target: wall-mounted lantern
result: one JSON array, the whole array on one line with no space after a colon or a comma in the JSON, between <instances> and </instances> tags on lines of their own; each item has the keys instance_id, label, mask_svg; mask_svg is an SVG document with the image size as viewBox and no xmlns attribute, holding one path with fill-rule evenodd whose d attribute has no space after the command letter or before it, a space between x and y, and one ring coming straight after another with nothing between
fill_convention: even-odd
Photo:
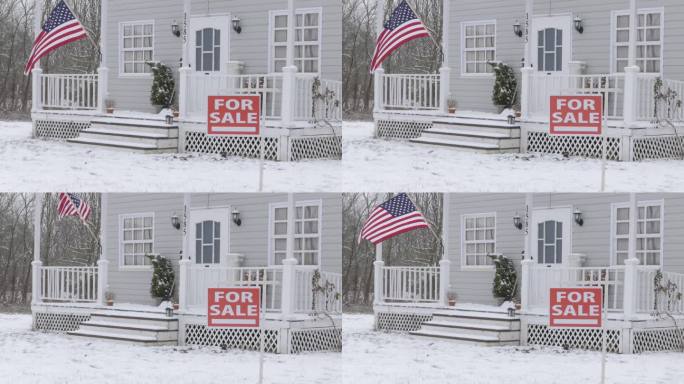
<instances>
[{"instance_id":1,"label":"wall-mounted lantern","mask_svg":"<svg viewBox=\"0 0 684 384\"><path fill-rule=\"evenodd\" d=\"M574 19L574 26L578 33L579 32L581 35L584 31L583 20L580 16L576 16Z\"/></svg>"},{"instance_id":2,"label":"wall-mounted lantern","mask_svg":"<svg viewBox=\"0 0 684 384\"><path fill-rule=\"evenodd\" d=\"M584 222L582 213L577 207L574 211L574 220L579 226L583 226Z\"/></svg>"},{"instance_id":3,"label":"wall-mounted lantern","mask_svg":"<svg viewBox=\"0 0 684 384\"><path fill-rule=\"evenodd\" d=\"M171 218L171 223L173 227L177 230L179 230L181 226L180 220L177 214L175 213L174 213Z\"/></svg>"},{"instance_id":4,"label":"wall-mounted lantern","mask_svg":"<svg viewBox=\"0 0 684 384\"><path fill-rule=\"evenodd\" d=\"M519 214L516 212L515 216L513 217L513 221L514 227L520 230L524 227L523 226L522 220Z\"/></svg>"},{"instance_id":5,"label":"wall-mounted lantern","mask_svg":"<svg viewBox=\"0 0 684 384\"><path fill-rule=\"evenodd\" d=\"M242 31L241 23L241 19L235 16L232 19L232 23L233 29L236 33L240 34Z\"/></svg>"},{"instance_id":6,"label":"wall-mounted lantern","mask_svg":"<svg viewBox=\"0 0 684 384\"><path fill-rule=\"evenodd\" d=\"M240 215L240 213L237 209L233 209L232 212L232 219L234 223L238 226L241 226L242 222Z\"/></svg>"},{"instance_id":7,"label":"wall-mounted lantern","mask_svg":"<svg viewBox=\"0 0 684 384\"><path fill-rule=\"evenodd\" d=\"M181 33L179 25L177 21L175 19L172 23L171 27L171 31L174 36L179 37L180 37Z\"/></svg>"},{"instance_id":8,"label":"wall-mounted lantern","mask_svg":"<svg viewBox=\"0 0 684 384\"><path fill-rule=\"evenodd\" d=\"M515 35L519 37L521 37L523 36L523 32L521 24L519 20L515 20L517 21L513 24L513 30Z\"/></svg>"}]
</instances>

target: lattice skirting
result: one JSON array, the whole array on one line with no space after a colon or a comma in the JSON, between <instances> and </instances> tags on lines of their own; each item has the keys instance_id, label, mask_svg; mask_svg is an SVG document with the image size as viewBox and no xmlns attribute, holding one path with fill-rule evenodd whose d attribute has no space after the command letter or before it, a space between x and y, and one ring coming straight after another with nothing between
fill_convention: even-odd
<instances>
[{"instance_id":1,"label":"lattice skirting","mask_svg":"<svg viewBox=\"0 0 684 384\"><path fill-rule=\"evenodd\" d=\"M220 154L228 156L238 156L252 158L260 158L260 142L258 137L236 136L210 136L203 132L186 131L184 140L185 144L184 151L190 152ZM270 160L279 160L279 138L275 137L265 137L265 159Z\"/></svg>"},{"instance_id":2,"label":"lattice skirting","mask_svg":"<svg viewBox=\"0 0 684 384\"><path fill-rule=\"evenodd\" d=\"M294 137L290 139L289 146L289 161L296 161L306 159L342 159L342 136L312 136L310 137Z\"/></svg>"},{"instance_id":3,"label":"lattice skirting","mask_svg":"<svg viewBox=\"0 0 684 384\"><path fill-rule=\"evenodd\" d=\"M65 333L68 332L78 330L81 323L90 320L90 314L58 313L51 313L37 312L33 314L33 329L46 331L61 332Z\"/></svg>"},{"instance_id":4,"label":"lattice skirting","mask_svg":"<svg viewBox=\"0 0 684 384\"><path fill-rule=\"evenodd\" d=\"M328 328L323 328L291 330L290 334L289 353L311 352L320 351L327 351L342 352L342 329L338 327L330 327Z\"/></svg>"},{"instance_id":5,"label":"lattice skirting","mask_svg":"<svg viewBox=\"0 0 684 384\"><path fill-rule=\"evenodd\" d=\"M421 121L381 120L376 120L376 136L380 138L387 138L410 139L421 137L423 131L432 128L432 122L427 121L419 122Z\"/></svg>"},{"instance_id":6,"label":"lattice skirting","mask_svg":"<svg viewBox=\"0 0 684 384\"><path fill-rule=\"evenodd\" d=\"M527 152L536 153L545 153L562 154L570 156L579 156L591 158L602 158L602 138L594 136L583 136L561 135L563 136L550 135L545 132L540 132L528 131L527 136ZM607 159L612 160L622 160L620 157L622 137L607 137Z\"/></svg>"},{"instance_id":7,"label":"lattice skirting","mask_svg":"<svg viewBox=\"0 0 684 384\"><path fill-rule=\"evenodd\" d=\"M376 330L383 330L407 332L419 330L424 322L432 320L433 315L429 314L401 313L377 312L375 318L375 323Z\"/></svg>"},{"instance_id":8,"label":"lattice skirting","mask_svg":"<svg viewBox=\"0 0 684 384\"><path fill-rule=\"evenodd\" d=\"M635 137L632 141L632 160L636 161L648 159L682 159L682 155L684 154L684 138L675 136L653 136L651 137Z\"/></svg>"},{"instance_id":9,"label":"lattice skirting","mask_svg":"<svg viewBox=\"0 0 684 384\"><path fill-rule=\"evenodd\" d=\"M649 351L679 351L684 352L684 329L668 328L659 328L655 329L634 330L632 337L632 353L639 353Z\"/></svg>"},{"instance_id":10,"label":"lattice skirting","mask_svg":"<svg viewBox=\"0 0 684 384\"><path fill-rule=\"evenodd\" d=\"M602 348L602 329L551 329L547 325L537 324L527 324L527 345L534 345L553 346L600 351ZM622 330L618 329L607 329L607 352L622 353Z\"/></svg>"},{"instance_id":11,"label":"lattice skirting","mask_svg":"<svg viewBox=\"0 0 684 384\"><path fill-rule=\"evenodd\" d=\"M90 127L90 122L86 121L68 121L46 120L36 120L33 122L34 126L34 130L36 137L52 138L59 139L71 139L79 136L80 132Z\"/></svg>"},{"instance_id":12,"label":"lattice skirting","mask_svg":"<svg viewBox=\"0 0 684 384\"><path fill-rule=\"evenodd\" d=\"M260 334L258 329L236 328L209 328L205 325L199 324L185 324L185 345L217 346L229 348L258 351L260 347ZM271 353L278 353L279 348L280 330L265 329L264 332L264 351Z\"/></svg>"}]
</instances>

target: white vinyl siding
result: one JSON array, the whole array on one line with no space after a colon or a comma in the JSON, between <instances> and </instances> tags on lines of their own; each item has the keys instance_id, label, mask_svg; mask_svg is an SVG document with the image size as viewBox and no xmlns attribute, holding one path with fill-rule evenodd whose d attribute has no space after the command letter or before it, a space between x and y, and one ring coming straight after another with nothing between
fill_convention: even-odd
<instances>
[{"instance_id":1,"label":"white vinyl siding","mask_svg":"<svg viewBox=\"0 0 684 384\"><path fill-rule=\"evenodd\" d=\"M123 269L149 269L151 265L150 260L145 256L153 254L154 250L154 214L133 214L121 215L119 219L119 237L120 241L119 250L119 266Z\"/></svg>"},{"instance_id":2,"label":"white vinyl siding","mask_svg":"<svg viewBox=\"0 0 684 384\"><path fill-rule=\"evenodd\" d=\"M462 230L461 234L462 242L462 269L493 268L493 262L489 256L495 254L496 250L496 213L487 213L485 214L468 214L462 216Z\"/></svg>"},{"instance_id":3,"label":"white vinyl siding","mask_svg":"<svg viewBox=\"0 0 684 384\"><path fill-rule=\"evenodd\" d=\"M462 59L461 72L463 76L474 75L484 75L488 76L493 73L493 69L488 63L496 60L496 21L478 21L476 22L465 22L461 24L462 48Z\"/></svg>"},{"instance_id":4,"label":"white vinyl siding","mask_svg":"<svg viewBox=\"0 0 684 384\"><path fill-rule=\"evenodd\" d=\"M294 256L298 261L298 265L312 265L316 266L320 265L322 204L319 200L311 202L296 202L296 208L294 238ZM279 204L271 204L270 209L269 248L269 263L272 265L281 265L286 256L287 246L287 203L281 203Z\"/></svg>"},{"instance_id":5,"label":"white vinyl siding","mask_svg":"<svg viewBox=\"0 0 684 384\"><path fill-rule=\"evenodd\" d=\"M641 72L652 73L662 73L663 57L664 15L663 9L651 9L649 10L639 10L638 14L637 35L637 64L640 68ZM630 18L629 11L613 12L612 27L612 68L614 72L624 72L624 68L628 65L630 34Z\"/></svg>"},{"instance_id":6,"label":"white vinyl siding","mask_svg":"<svg viewBox=\"0 0 684 384\"><path fill-rule=\"evenodd\" d=\"M294 64L298 67L298 72L305 73L320 73L321 49L321 25L322 13L321 9L308 9L306 10L297 10L296 15L294 53ZM269 39L270 46L269 51L270 62L269 67L271 72L282 72L282 68L286 65L287 46L288 18L287 11L271 12Z\"/></svg>"},{"instance_id":7,"label":"white vinyl siding","mask_svg":"<svg viewBox=\"0 0 684 384\"><path fill-rule=\"evenodd\" d=\"M154 60L154 21L137 21L135 22L122 22L119 26L119 72L120 76L149 76L151 72L150 68L146 63Z\"/></svg>"},{"instance_id":8,"label":"white vinyl siding","mask_svg":"<svg viewBox=\"0 0 684 384\"><path fill-rule=\"evenodd\" d=\"M662 254L664 222L664 205L662 201L654 202L638 202L637 228L636 243L636 256L640 261L640 265L662 265ZM611 259L614 265L623 265L628 256L629 234L629 204L625 203L613 204L611 222L612 233L611 248L612 252Z\"/></svg>"}]
</instances>

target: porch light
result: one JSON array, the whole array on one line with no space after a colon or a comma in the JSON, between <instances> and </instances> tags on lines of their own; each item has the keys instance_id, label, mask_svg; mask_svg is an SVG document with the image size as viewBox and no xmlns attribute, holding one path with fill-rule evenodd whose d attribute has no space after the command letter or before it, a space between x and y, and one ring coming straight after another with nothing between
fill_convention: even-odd
<instances>
[{"instance_id":1,"label":"porch light","mask_svg":"<svg viewBox=\"0 0 684 384\"><path fill-rule=\"evenodd\" d=\"M577 16L574 19L574 25L576 30L581 34L584 32L583 20L581 17Z\"/></svg>"},{"instance_id":2,"label":"porch light","mask_svg":"<svg viewBox=\"0 0 684 384\"><path fill-rule=\"evenodd\" d=\"M237 209L233 209L232 212L232 219L234 223L238 226L241 226L242 222L241 218L240 217L240 213Z\"/></svg>"},{"instance_id":3,"label":"porch light","mask_svg":"<svg viewBox=\"0 0 684 384\"><path fill-rule=\"evenodd\" d=\"M523 226L521 216L516 212L515 216L513 218L513 223L516 229L521 230Z\"/></svg>"},{"instance_id":4,"label":"porch light","mask_svg":"<svg viewBox=\"0 0 684 384\"><path fill-rule=\"evenodd\" d=\"M173 227L177 230L179 230L181 226L180 221L180 220L177 214L174 213L171 218L171 223Z\"/></svg>"},{"instance_id":5,"label":"porch light","mask_svg":"<svg viewBox=\"0 0 684 384\"><path fill-rule=\"evenodd\" d=\"M516 21L513 25L514 34L519 37L522 37L523 33L521 24L519 20L516 20Z\"/></svg>"},{"instance_id":6,"label":"porch light","mask_svg":"<svg viewBox=\"0 0 684 384\"><path fill-rule=\"evenodd\" d=\"M173 125L174 120L173 115L166 115L165 117L165 121L167 125Z\"/></svg>"},{"instance_id":7,"label":"porch light","mask_svg":"<svg viewBox=\"0 0 684 384\"><path fill-rule=\"evenodd\" d=\"M171 307L166 307L165 310L166 317L173 317L173 308Z\"/></svg>"},{"instance_id":8,"label":"porch light","mask_svg":"<svg viewBox=\"0 0 684 384\"><path fill-rule=\"evenodd\" d=\"M241 23L241 19L235 16L232 19L232 23L233 29L236 33L240 34L242 31Z\"/></svg>"},{"instance_id":9,"label":"porch light","mask_svg":"<svg viewBox=\"0 0 684 384\"><path fill-rule=\"evenodd\" d=\"M181 33L179 25L177 21L175 20L174 20L171 26L171 30L173 35L177 37L180 37Z\"/></svg>"},{"instance_id":10,"label":"porch light","mask_svg":"<svg viewBox=\"0 0 684 384\"><path fill-rule=\"evenodd\" d=\"M574 219L576 223L580 226L583 226L584 222L582 215L582 212L578 209L576 208L574 211Z\"/></svg>"},{"instance_id":11,"label":"porch light","mask_svg":"<svg viewBox=\"0 0 684 384\"><path fill-rule=\"evenodd\" d=\"M509 125L515 125L516 119L515 115L511 115L513 114L507 116L507 121Z\"/></svg>"},{"instance_id":12,"label":"porch light","mask_svg":"<svg viewBox=\"0 0 684 384\"><path fill-rule=\"evenodd\" d=\"M515 317L515 313L516 311L515 307L510 307L507 309L508 315L510 318L514 318Z\"/></svg>"}]
</instances>

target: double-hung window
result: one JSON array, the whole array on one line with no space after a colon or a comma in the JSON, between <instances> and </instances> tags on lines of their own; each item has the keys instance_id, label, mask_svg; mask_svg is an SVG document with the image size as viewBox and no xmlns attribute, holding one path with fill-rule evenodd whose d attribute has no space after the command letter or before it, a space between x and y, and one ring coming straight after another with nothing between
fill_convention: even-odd
<instances>
[{"instance_id":1,"label":"double-hung window","mask_svg":"<svg viewBox=\"0 0 684 384\"><path fill-rule=\"evenodd\" d=\"M122 215L119 220L120 255L119 260L120 267L125 268L148 268L151 264L147 256L152 254L154 250L154 214L131 214L129 215Z\"/></svg>"},{"instance_id":2,"label":"double-hung window","mask_svg":"<svg viewBox=\"0 0 684 384\"><path fill-rule=\"evenodd\" d=\"M486 214L467 214L462 216L462 267L467 268L473 268L490 267L494 264L489 256L494 254L496 250L496 216L493 212Z\"/></svg>"},{"instance_id":3,"label":"double-hung window","mask_svg":"<svg viewBox=\"0 0 684 384\"><path fill-rule=\"evenodd\" d=\"M120 46L119 71L121 75L128 76L145 75L151 72L150 68L146 63L152 61L154 57L154 24L151 20L141 22L124 22L120 24L119 33Z\"/></svg>"},{"instance_id":4,"label":"double-hung window","mask_svg":"<svg viewBox=\"0 0 684 384\"><path fill-rule=\"evenodd\" d=\"M641 265L661 265L662 261L663 228L664 220L664 205L662 201L656 202L639 202L638 207L636 239L636 256L639 260ZM628 256L629 244L629 218L630 208L628 203L613 204L612 215L612 259L614 264L619 265L623 265Z\"/></svg>"},{"instance_id":5,"label":"double-hung window","mask_svg":"<svg viewBox=\"0 0 684 384\"><path fill-rule=\"evenodd\" d=\"M636 61L642 72L651 73L660 73L662 68L662 54L664 30L664 13L662 9L657 9L653 10L639 10L637 28ZM629 11L621 11L613 13L613 24L612 51L613 61L612 65L615 72L624 72L624 68L628 66L629 54L630 32L630 18Z\"/></svg>"},{"instance_id":6,"label":"double-hung window","mask_svg":"<svg viewBox=\"0 0 684 384\"><path fill-rule=\"evenodd\" d=\"M321 30L322 14L320 9L312 9L308 10L296 10L296 16L294 50L294 63L297 67L299 72L304 73L319 73L320 69L321 35ZM281 72L287 61L288 19L287 11L271 12L270 33L270 55L271 59L270 68L272 72Z\"/></svg>"},{"instance_id":7,"label":"double-hung window","mask_svg":"<svg viewBox=\"0 0 684 384\"><path fill-rule=\"evenodd\" d=\"M485 21L483 22L466 22L462 24L462 62L461 66L463 75L485 75L493 73L493 69L488 63L496 60L496 21Z\"/></svg>"},{"instance_id":8,"label":"double-hung window","mask_svg":"<svg viewBox=\"0 0 684 384\"><path fill-rule=\"evenodd\" d=\"M294 247L293 252L294 256L298 261L298 265L320 265L321 231L321 202L298 202L296 205L296 213L294 223ZM270 260L271 264L280 265L287 256L287 213L288 209L286 203L271 205L269 238Z\"/></svg>"}]
</instances>

